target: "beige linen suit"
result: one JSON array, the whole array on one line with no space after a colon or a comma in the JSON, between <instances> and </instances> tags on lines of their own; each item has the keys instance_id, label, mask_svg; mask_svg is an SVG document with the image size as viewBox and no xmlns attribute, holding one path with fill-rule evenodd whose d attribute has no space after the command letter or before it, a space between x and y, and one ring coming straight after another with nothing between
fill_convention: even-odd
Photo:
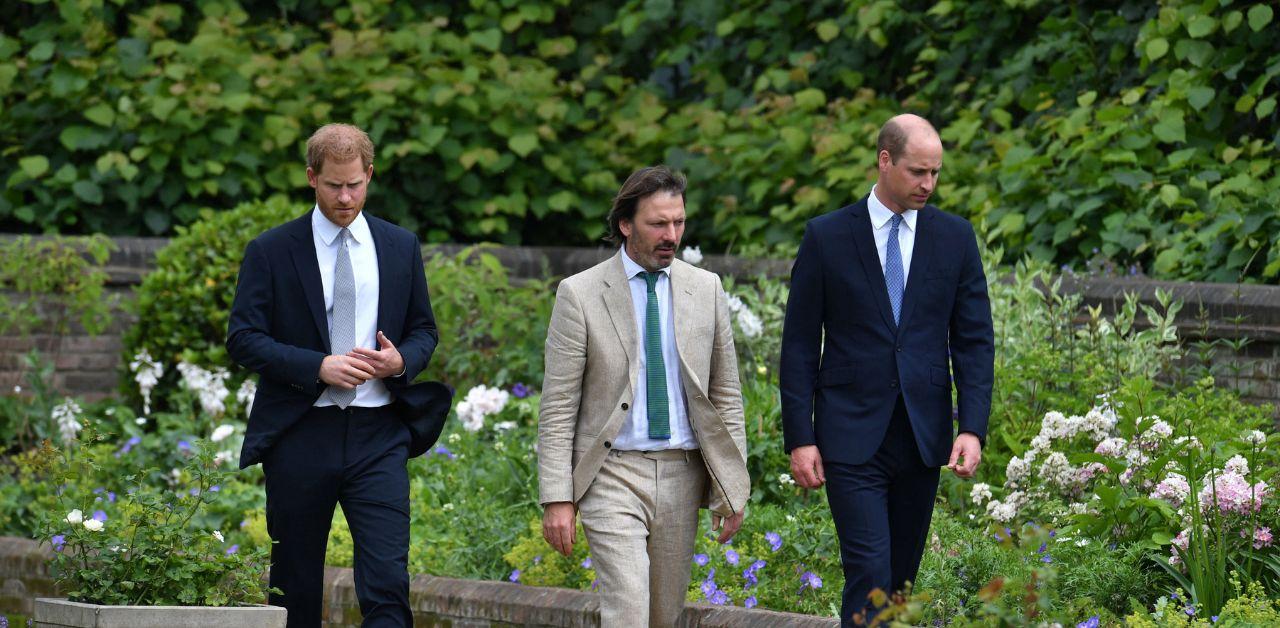
<instances>
[{"instance_id":1,"label":"beige linen suit","mask_svg":"<svg viewBox=\"0 0 1280 628\"><path fill-rule=\"evenodd\" d=\"M671 308L688 420L700 449L687 455L673 450L646 455L613 451L613 442L627 417L637 380L643 378L632 298L620 251L609 259L560 283L547 335L538 445L541 503L572 502L579 506L603 592L601 625L671 625L679 615L689 576L698 505L726 517L742 511L751 491L745 462L746 442L737 363L727 301L718 276L676 259L670 267ZM678 480L687 497L671 492L626 503L610 501L620 493L634 493L632 469L649 465L660 474L680 472L685 464L694 466L688 481ZM661 538L643 543L615 543L613 527L627 527L638 519L643 535L653 521L665 525ZM667 521L672 500L685 501L693 520ZM636 573L642 566L651 566L652 574Z\"/></svg>"}]
</instances>

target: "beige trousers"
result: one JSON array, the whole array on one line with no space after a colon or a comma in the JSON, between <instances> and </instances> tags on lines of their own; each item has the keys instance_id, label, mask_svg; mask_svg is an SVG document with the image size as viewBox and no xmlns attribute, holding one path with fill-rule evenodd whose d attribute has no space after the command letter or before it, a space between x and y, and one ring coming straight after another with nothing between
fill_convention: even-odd
<instances>
[{"instance_id":1,"label":"beige trousers","mask_svg":"<svg viewBox=\"0 0 1280 628\"><path fill-rule=\"evenodd\" d=\"M700 452L679 450L649 452L611 451L578 505L582 524L588 541L601 592L601 627L606 628L647 626L667 628L674 625L682 611L690 578L693 549L698 527L699 506L707 489L708 475Z\"/></svg>"}]
</instances>

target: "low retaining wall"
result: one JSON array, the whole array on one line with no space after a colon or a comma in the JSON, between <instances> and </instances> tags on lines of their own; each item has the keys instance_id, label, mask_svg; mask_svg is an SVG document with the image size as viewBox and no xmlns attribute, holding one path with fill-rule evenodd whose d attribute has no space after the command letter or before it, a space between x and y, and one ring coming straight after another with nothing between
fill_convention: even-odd
<instances>
[{"instance_id":1,"label":"low retaining wall","mask_svg":"<svg viewBox=\"0 0 1280 628\"><path fill-rule=\"evenodd\" d=\"M416 626L445 626L453 628L474 628L518 626L579 628L599 626L598 595L594 593L554 588L535 587L505 582L465 580L418 574L411 582L410 601ZM58 595L48 573L47 562L51 549L28 539L0 536L0 614L30 616L35 597L54 597ZM683 628L770 628L774 627L827 628L838 626L836 619L737 607L720 607L701 604L687 604L678 625ZM361 618L351 569L330 567L325 572L325 625L331 628L359 627Z\"/></svg>"}]
</instances>

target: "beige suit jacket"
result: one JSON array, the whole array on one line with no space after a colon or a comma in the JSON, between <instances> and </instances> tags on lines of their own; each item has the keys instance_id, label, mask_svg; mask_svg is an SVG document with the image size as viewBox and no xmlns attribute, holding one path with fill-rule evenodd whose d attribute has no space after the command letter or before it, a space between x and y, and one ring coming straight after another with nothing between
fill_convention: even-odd
<instances>
[{"instance_id":1,"label":"beige suit jacket","mask_svg":"<svg viewBox=\"0 0 1280 628\"><path fill-rule=\"evenodd\" d=\"M541 504L579 501L596 476L630 409L639 372L640 348L630 290L620 252L609 259L560 282L545 344L545 373L541 400L538 448ZM672 262L670 277L676 342L689 419L711 479L702 505L725 517L742 511L750 495L743 410L735 348L726 297L718 276L678 260Z\"/></svg>"}]
</instances>

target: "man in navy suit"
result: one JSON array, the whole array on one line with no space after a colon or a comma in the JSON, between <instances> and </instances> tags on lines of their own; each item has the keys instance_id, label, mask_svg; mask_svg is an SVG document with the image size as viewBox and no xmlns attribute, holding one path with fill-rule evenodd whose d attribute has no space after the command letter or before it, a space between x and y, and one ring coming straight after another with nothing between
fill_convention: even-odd
<instances>
[{"instance_id":1,"label":"man in navy suit","mask_svg":"<svg viewBox=\"0 0 1280 628\"><path fill-rule=\"evenodd\" d=\"M411 437L409 428L389 406L427 365L439 338L429 300L419 242L413 233L362 212L373 171L373 146L366 134L355 126L332 124L319 129L307 142L307 178L315 191L316 207L298 218L262 234L247 245L229 323L227 346L231 359L261 375L241 454L241 468L262 462L266 485L268 531L274 542L270 584L283 592L270 597L271 603L287 607L289 628L321 626L325 549L336 502L341 504L354 541L354 577L365 626L412 626L408 597L409 487L406 466Z\"/></svg>"},{"instance_id":2,"label":"man in navy suit","mask_svg":"<svg viewBox=\"0 0 1280 628\"><path fill-rule=\"evenodd\" d=\"M886 122L878 138L878 179L870 194L855 204L809 221L793 267L783 335L780 379L785 446L797 484L811 489L825 485L840 543L845 582L841 615L843 624L870 623L874 613L867 596L876 588L890 594L916 578L939 481L939 469L945 465L963 479L973 477L987 430L993 379L993 332L987 286L974 232L968 221L927 204L941 170L943 150L937 131L923 118L905 113ZM952 413L953 373L959 413Z\"/></svg>"}]
</instances>

